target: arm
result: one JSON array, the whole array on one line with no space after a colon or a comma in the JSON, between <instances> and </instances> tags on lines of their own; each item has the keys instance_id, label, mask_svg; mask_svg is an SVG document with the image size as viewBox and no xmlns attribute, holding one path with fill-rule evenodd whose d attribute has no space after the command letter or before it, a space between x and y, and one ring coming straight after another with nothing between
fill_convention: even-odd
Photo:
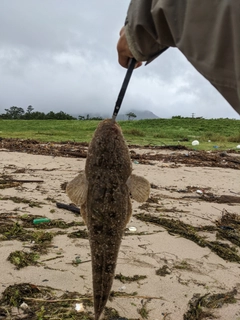
<instances>
[{"instance_id":1,"label":"arm","mask_svg":"<svg viewBox=\"0 0 240 320\"><path fill-rule=\"evenodd\" d=\"M169 47L177 47L197 70L217 89L240 115L240 18L240 4L239 0L183 0L179 1L173 0L132 0L129 7L124 29L124 36L129 51L120 52L118 46L119 61L122 66L127 67L127 62L131 55L135 57L137 61L145 61L150 62L158 56Z\"/></svg>"},{"instance_id":2,"label":"arm","mask_svg":"<svg viewBox=\"0 0 240 320\"><path fill-rule=\"evenodd\" d=\"M118 56L120 65L127 68L129 59L133 57L138 61L137 67L141 65L140 61L147 61L149 62L153 60L170 46L175 46L169 29L164 18L164 15L162 11L162 18L158 22L162 39L160 41L152 11L152 7L156 1L146 0L134 0L136 1L131 1L126 18L125 25L120 32L120 38L117 45Z\"/></svg>"}]
</instances>

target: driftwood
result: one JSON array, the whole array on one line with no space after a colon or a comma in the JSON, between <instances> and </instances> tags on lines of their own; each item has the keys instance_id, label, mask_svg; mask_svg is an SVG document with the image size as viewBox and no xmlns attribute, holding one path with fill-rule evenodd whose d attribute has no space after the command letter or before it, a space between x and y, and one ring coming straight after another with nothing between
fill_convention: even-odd
<instances>
[{"instance_id":1,"label":"driftwood","mask_svg":"<svg viewBox=\"0 0 240 320\"><path fill-rule=\"evenodd\" d=\"M42 183L45 181L43 180L32 180L18 179L9 179L9 181L13 182L28 183Z\"/></svg>"},{"instance_id":2,"label":"driftwood","mask_svg":"<svg viewBox=\"0 0 240 320\"><path fill-rule=\"evenodd\" d=\"M0 179L0 183L4 184L5 183L15 182L22 183L42 183L45 181L43 180L35 180L31 179L33 180L25 179L14 179L9 176L5 178L3 177L5 179Z\"/></svg>"},{"instance_id":3,"label":"driftwood","mask_svg":"<svg viewBox=\"0 0 240 320\"><path fill-rule=\"evenodd\" d=\"M73 205L68 205L63 203L57 202L56 201L56 206L59 208L65 209L72 212L79 214L80 214L80 209Z\"/></svg>"}]
</instances>

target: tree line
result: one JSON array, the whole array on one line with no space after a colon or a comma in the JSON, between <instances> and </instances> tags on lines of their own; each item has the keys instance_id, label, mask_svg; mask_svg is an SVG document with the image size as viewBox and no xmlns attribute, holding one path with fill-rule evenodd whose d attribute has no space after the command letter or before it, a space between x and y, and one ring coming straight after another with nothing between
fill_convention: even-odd
<instances>
[{"instance_id":1,"label":"tree line","mask_svg":"<svg viewBox=\"0 0 240 320\"><path fill-rule=\"evenodd\" d=\"M34 109L30 104L25 111L22 107L13 106L8 109L4 109L5 113L0 114L0 119L14 120L18 119L27 120L51 120L49 119L62 120L101 120L104 118L100 117L90 117L89 114L85 116L83 116L79 115L78 118L72 116L62 111L56 113L52 111L51 111L47 113L36 111L34 111ZM135 113L130 112L127 114L129 120L136 117Z\"/></svg>"},{"instance_id":2,"label":"tree line","mask_svg":"<svg viewBox=\"0 0 240 320\"><path fill-rule=\"evenodd\" d=\"M46 120L50 119L67 120L72 120L76 119L76 118L62 111L56 113L52 111L49 112L45 114L44 112L34 111L34 108L30 105L26 108L26 113L23 108L15 106L10 107L9 109L5 109L6 112L0 115L1 120L2 119L16 119L31 120L35 119L36 120Z\"/></svg>"}]
</instances>

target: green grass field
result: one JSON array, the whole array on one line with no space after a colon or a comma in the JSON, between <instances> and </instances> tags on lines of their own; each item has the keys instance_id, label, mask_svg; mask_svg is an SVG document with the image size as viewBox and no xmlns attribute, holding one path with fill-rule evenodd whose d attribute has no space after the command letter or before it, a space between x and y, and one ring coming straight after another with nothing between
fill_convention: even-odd
<instances>
[{"instance_id":1,"label":"green grass field","mask_svg":"<svg viewBox=\"0 0 240 320\"><path fill-rule=\"evenodd\" d=\"M161 119L129 121L118 121L121 127L125 138L129 144L149 145L149 144L157 146L166 145L175 145L180 144L188 147L192 147L192 140L198 140L201 144L195 148L200 150L229 149L236 149L236 146L240 144L240 120L226 119L216 119L174 118L172 119ZM89 142L96 127L99 121L89 120L80 121L78 120L0 120L0 137L5 138L10 138L33 139L46 142L63 142L67 141L84 142Z\"/></svg>"}]
</instances>

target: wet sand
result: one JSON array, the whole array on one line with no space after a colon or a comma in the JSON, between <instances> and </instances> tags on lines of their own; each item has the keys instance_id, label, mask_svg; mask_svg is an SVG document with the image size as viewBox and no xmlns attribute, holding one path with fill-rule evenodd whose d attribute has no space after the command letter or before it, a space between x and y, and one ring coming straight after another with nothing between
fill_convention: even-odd
<instances>
[{"instance_id":1,"label":"wet sand","mask_svg":"<svg viewBox=\"0 0 240 320\"><path fill-rule=\"evenodd\" d=\"M191 319L186 317L190 301L196 294L202 295L231 292L235 287L240 292L240 262L228 261L206 246L202 246L161 225L141 220L141 216L171 219L199 228L197 234L207 241L219 241L224 244L235 245L228 240L216 238L217 229L207 230L206 226L217 227L217 222L225 214L240 214L240 204L237 200L240 196L239 170L227 167L207 166L178 162L173 157L186 151L158 150L158 154L173 155L167 159L141 161L141 159L133 159L133 172L147 178L152 185L150 199L143 205L133 201L133 215L124 235L119 255L116 273L125 277L144 276L141 280L133 281L115 279L112 290L120 294L107 303L107 307L115 308L121 316L130 319L170 320ZM1 200L0 217L0 225L15 223L20 216L44 216L52 220L61 218L65 223L82 221L81 216L56 207L56 202L71 204L66 194L63 185L77 175L78 171L84 168L85 158L76 158L15 152L10 152L5 148L0 150L0 164L1 180L15 179L15 186L11 180L9 185L1 184L0 195ZM56 232L62 230L64 234L54 235L47 254L41 254L37 264L18 269L7 259L10 253L19 250L30 253L33 242L14 240L0 241L1 266L0 294L12 284L29 283L37 286L44 285L64 291L76 291L82 294L92 294L90 252L88 240L81 238L71 238L67 235L78 230L86 230L86 226L74 226L63 230L58 228L47 229L43 231ZM211 312L221 320L240 320L240 294L235 293L236 303L224 303L218 308L211 308ZM219 198L224 195L230 197L228 202L222 204ZM133 152L144 154L150 151L131 148ZM28 200L30 204L20 200L18 204L15 197ZM240 256L239 247L236 245L236 254ZM128 227L135 227L137 231L130 231ZM39 206L31 206L35 201ZM18 220L20 225L23 220Z\"/></svg>"}]
</instances>

